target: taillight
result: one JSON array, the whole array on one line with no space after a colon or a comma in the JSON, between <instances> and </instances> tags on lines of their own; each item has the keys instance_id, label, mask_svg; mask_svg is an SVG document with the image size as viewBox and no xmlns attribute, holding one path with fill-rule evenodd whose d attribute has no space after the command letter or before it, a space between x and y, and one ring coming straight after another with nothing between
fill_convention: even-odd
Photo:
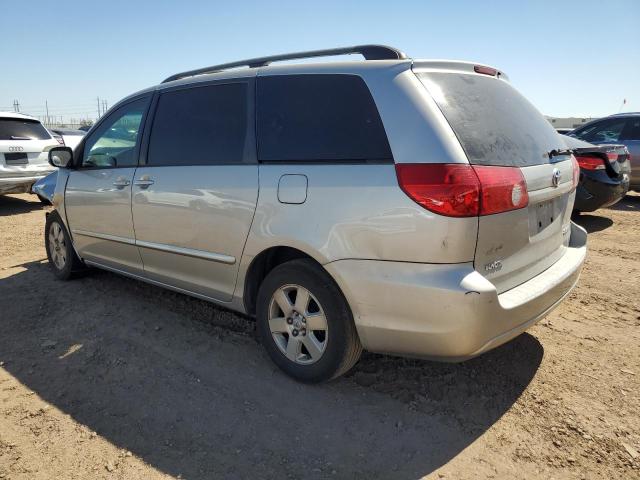
<instances>
[{"instance_id":1,"label":"taillight","mask_svg":"<svg viewBox=\"0 0 640 480\"><path fill-rule=\"evenodd\" d=\"M618 153L611 151L613 152L608 152L606 153L607 157L610 162L611 163L617 161L619 156Z\"/></svg>"},{"instance_id":2,"label":"taillight","mask_svg":"<svg viewBox=\"0 0 640 480\"><path fill-rule=\"evenodd\" d=\"M478 216L480 188L478 179L470 165L460 164L396 164L396 172L400 188L413 200L427 209L436 213L449 216L460 217Z\"/></svg>"},{"instance_id":3,"label":"taillight","mask_svg":"<svg viewBox=\"0 0 640 480\"><path fill-rule=\"evenodd\" d=\"M515 167L474 166L472 167L478 176L481 186L480 215L487 215L519 209L528 205L528 193L526 183L520 169Z\"/></svg>"},{"instance_id":4,"label":"taillight","mask_svg":"<svg viewBox=\"0 0 640 480\"><path fill-rule=\"evenodd\" d=\"M602 158L594 156L577 156L576 158L580 168L591 171L596 170L604 170L605 168L604 160Z\"/></svg>"},{"instance_id":5,"label":"taillight","mask_svg":"<svg viewBox=\"0 0 640 480\"><path fill-rule=\"evenodd\" d=\"M580 175L580 167L578 162L575 156L572 156L572 174L573 172L572 179L573 189L574 189L578 186Z\"/></svg>"},{"instance_id":6,"label":"taillight","mask_svg":"<svg viewBox=\"0 0 640 480\"><path fill-rule=\"evenodd\" d=\"M395 164L399 186L411 199L429 210L442 215L457 217L467 217L493 214L522 208L528 205L528 194L525 180L519 168L515 167L473 166L466 164Z\"/></svg>"}]
</instances>

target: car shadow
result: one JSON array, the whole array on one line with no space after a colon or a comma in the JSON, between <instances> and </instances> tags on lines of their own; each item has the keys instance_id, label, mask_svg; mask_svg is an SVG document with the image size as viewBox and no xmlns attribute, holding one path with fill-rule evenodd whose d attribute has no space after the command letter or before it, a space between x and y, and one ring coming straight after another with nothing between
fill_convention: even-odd
<instances>
[{"instance_id":1,"label":"car shadow","mask_svg":"<svg viewBox=\"0 0 640 480\"><path fill-rule=\"evenodd\" d=\"M37 196L33 195L26 196L24 195L17 196L7 195L0 195L0 216L5 216L16 215L30 212L36 210L42 210L46 208L39 200Z\"/></svg>"},{"instance_id":2,"label":"car shadow","mask_svg":"<svg viewBox=\"0 0 640 480\"><path fill-rule=\"evenodd\" d=\"M604 230L608 228L613 225L613 220L609 218L595 215L585 214L584 213L577 216L573 216L572 219L573 221L584 228L589 233L593 233Z\"/></svg>"},{"instance_id":3,"label":"car shadow","mask_svg":"<svg viewBox=\"0 0 640 480\"><path fill-rule=\"evenodd\" d=\"M628 193L622 200L610 207L608 207L609 209L623 211L640 211L640 195L636 194Z\"/></svg>"},{"instance_id":4,"label":"car shadow","mask_svg":"<svg viewBox=\"0 0 640 480\"><path fill-rule=\"evenodd\" d=\"M365 353L356 368L347 376L324 385L304 385L291 380L274 367L253 336L254 324L251 320L205 302L105 272L92 273L70 283L54 280L46 262L32 262L15 269L0 281L0 309L3 318L0 353L6 371L45 400L118 447L130 451L158 470L187 479L226 478L419 478L444 465L489 429L516 401L533 378L543 358L543 346L532 336L525 333L507 344L480 357L461 364L445 364Z\"/></svg>"}]
</instances>

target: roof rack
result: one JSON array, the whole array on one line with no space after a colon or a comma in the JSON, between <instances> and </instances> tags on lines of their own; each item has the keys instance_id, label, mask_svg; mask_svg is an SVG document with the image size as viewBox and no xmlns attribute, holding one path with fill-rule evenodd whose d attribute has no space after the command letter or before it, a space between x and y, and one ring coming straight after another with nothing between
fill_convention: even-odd
<instances>
[{"instance_id":1,"label":"roof rack","mask_svg":"<svg viewBox=\"0 0 640 480\"><path fill-rule=\"evenodd\" d=\"M176 80L197 75L212 73L233 68L246 66L252 68L268 66L271 62L298 59L353 54L361 54L367 60L372 60L405 59L406 55L402 52L392 47L381 45L359 45L357 46L319 50L291 53L257 58L217 65L175 74L165 79L162 83L165 83Z\"/></svg>"}]
</instances>

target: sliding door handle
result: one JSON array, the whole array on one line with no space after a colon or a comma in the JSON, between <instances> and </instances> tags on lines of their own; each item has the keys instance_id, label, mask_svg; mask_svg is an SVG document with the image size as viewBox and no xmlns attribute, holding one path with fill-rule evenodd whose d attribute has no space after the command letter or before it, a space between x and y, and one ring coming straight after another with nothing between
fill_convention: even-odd
<instances>
[{"instance_id":1,"label":"sliding door handle","mask_svg":"<svg viewBox=\"0 0 640 480\"><path fill-rule=\"evenodd\" d=\"M129 185L130 185L131 182L127 179L123 177L119 177L113 182L113 186L114 186L119 189L121 189Z\"/></svg>"},{"instance_id":2,"label":"sliding door handle","mask_svg":"<svg viewBox=\"0 0 640 480\"><path fill-rule=\"evenodd\" d=\"M144 176L134 182L134 185L138 186L143 189L148 188L149 186L154 184L153 180L147 176Z\"/></svg>"}]
</instances>

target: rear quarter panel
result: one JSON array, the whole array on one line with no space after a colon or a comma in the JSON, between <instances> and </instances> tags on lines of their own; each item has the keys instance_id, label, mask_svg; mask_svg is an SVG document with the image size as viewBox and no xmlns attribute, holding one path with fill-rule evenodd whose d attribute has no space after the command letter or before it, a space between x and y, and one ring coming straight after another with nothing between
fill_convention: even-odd
<instances>
[{"instance_id":1,"label":"rear quarter panel","mask_svg":"<svg viewBox=\"0 0 640 480\"><path fill-rule=\"evenodd\" d=\"M476 245L477 218L462 218L454 219L433 214L412 201L398 187L394 164L376 165L292 165L264 164L259 166L260 190L257 208L244 255L251 257L272 246L289 246L304 251L322 264L345 258L387 260L429 263L455 263L472 261ZM301 204L284 204L278 200L278 184L281 176L290 174L305 175L308 179L307 200Z\"/></svg>"}]
</instances>

